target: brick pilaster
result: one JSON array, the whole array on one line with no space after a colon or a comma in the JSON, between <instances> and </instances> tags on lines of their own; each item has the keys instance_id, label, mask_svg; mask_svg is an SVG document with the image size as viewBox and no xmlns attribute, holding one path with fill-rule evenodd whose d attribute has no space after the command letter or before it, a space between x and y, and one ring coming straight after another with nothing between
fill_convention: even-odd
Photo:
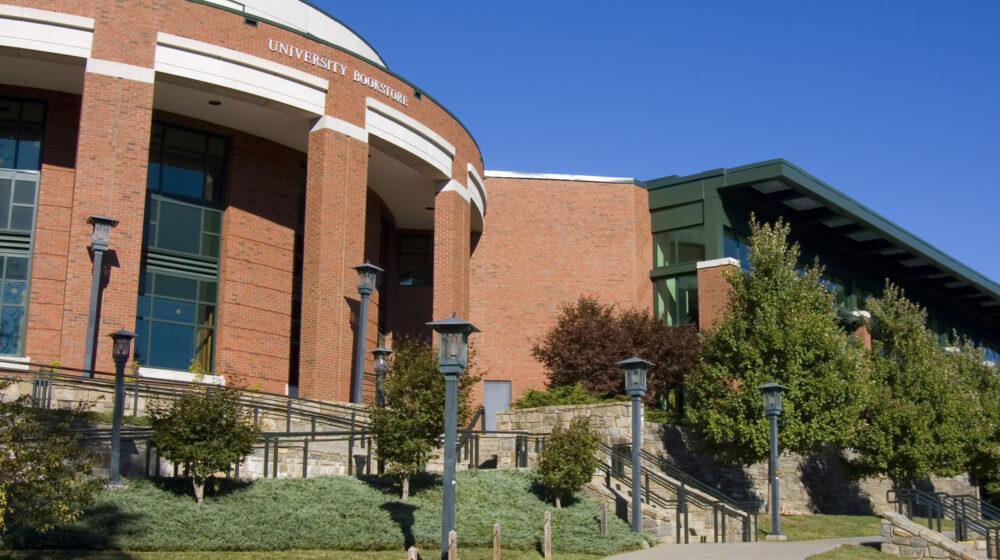
<instances>
[{"instance_id":1,"label":"brick pilaster","mask_svg":"<svg viewBox=\"0 0 1000 560\"><path fill-rule=\"evenodd\" d=\"M470 204L457 192L450 190L444 190L436 194L434 216L434 255L433 318L436 320L451 316L453 312L460 318L469 319L470 238Z\"/></svg>"},{"instance_id":2,"label":"brick pilaster","mask_svg":"<svg viewBox=\"0 0 1000 560\"><path fill-rule=\"evenodd\" d=\"M149 2L118 2L100 11L95 19L93 54L84 77L77 153L60 355L66 365L80 366L83 359L92 265L88 249L92 227L85 222L91 214L107 214L121 221L112 232L106 261L110 271L104 292L95 366L100 370L112 370L109 333L122 328L132 330L135 325L135 310L141 251L146 178L154 86L152 69L155 46L155 21L148 17Z\"/></svg>"},{"instance_id":3,"label":"brick pilaster","mask_svg":"<svg viewBox=\"0 0 1000 560\"><path fill-rule=\"evenodd\" d=\"M703 331L711 328L717 320L725 314L728 304L730 292L730 286L724 276L727 270L739 270L739 262L731 258L724 258L710 261L703 261L698 263L697 274L699 311L698 326L699 330Z\"/></svg>"},{"instance_id":4,"label":"brick pilaster","mask_svg":"<svg viewBox=\"0 0 1000 560\"><path fill-rule=\"evenodd\" d=\"M356 312L360 298L356 289L356 272L349 267L363 262L364 254L368 152L367 143L328 129L321 129L310 133L309 140L306 190L299 390L302 397L349 401Z\"/></svg>"}]
</instances>

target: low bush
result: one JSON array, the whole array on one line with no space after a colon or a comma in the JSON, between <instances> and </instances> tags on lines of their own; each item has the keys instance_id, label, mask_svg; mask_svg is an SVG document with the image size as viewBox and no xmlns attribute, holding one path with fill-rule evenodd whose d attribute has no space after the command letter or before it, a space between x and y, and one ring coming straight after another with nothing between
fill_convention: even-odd
<instances>
[{"instance_id":1,"label":"low bush","mask_svg":"<svg viewBox=\"0 0 1000 560\"><path fill-rule=\"evenodd\" d=\"M423 550L436 550L440 539L441 485L440 475L418 475L412 482L412 494L408 503L398 501L389 480L375 478L327 477L303 479L240 481L221 479L219 489L199 507L188 497L189 482L175 479L129 480L126 489L102 492L78 523L57 528L28 542L32 548L152 551L259 550L402 550L414 544ZM505 549L533 550L541 540L543 514L552 508L534 493L533 473L514 471L467 471L457 473L457 530L462 547L490 547L493 523L501 523ZM557 551L606 555L640 546L642 536L631 533L626 523L616 518L609 520L609 536L599 536L599 505L583 498L553 514L553 546Z\"/></svg>"}]
</instances>

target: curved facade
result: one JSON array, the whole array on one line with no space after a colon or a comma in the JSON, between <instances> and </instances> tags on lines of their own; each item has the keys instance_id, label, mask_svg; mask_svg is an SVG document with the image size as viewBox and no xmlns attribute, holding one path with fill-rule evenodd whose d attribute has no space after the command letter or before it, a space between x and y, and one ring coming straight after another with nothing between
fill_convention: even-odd
<instances>
[{"instance_id":1,"label":"curved facade","mask_svg":"<svg viewBox=\"0 0 1000 560\"><path fill-rule=\"evenodd\" d=\"M387 270L367 306L365 351L411 337L431 339L427 322L455 313L480 327L475 340L487 421L527 389L545 387L547 375L530 350L557 319L562 306L587 295L621 307L651 310L673 324L710 325L724 311L729 290L720 272L745 258L747 216L785 217L803 248L828 263L846 328L856 328L865 300L887 276L926 305L939 331L962 330L997 359L1000 342L1000 287L784 160L654 180L486 171L475 140L455 117L416 86L391 72L376 50L343 23L299 0L135 0L0 0L0 343L0 361L15 369L27 362L83 367L89 327L97 316L96 369L111 370L109 333L123 328L136 331L135 359L142 376L235 382L272 392L343 401L350 399L361 304L353 266L369 261ZM90 216L115 218L95 305ZM365 401L374 393L370 362L363 383Z\"/></svg>"},{"instance_id":2,"label":"curved facade","mask_svg":"<svg viewBox=\"0 0 1000 560\"><path fill-rule=\"evenodd\" d=\"M369 312L369 350L383 337L428 336L422 323L455 312L468 317L470 238L482 228L487 199L480 153L471 135L445 108L388 69L375 50L346 26L304 2L255 0L239 4L223 0L138 2L38 0L0 6L0 202L8 211L0 223L0 258L4 259L3 352L9 359L82 366L89 318L92 268L90 215L107 215L117 220L104 261L109 264L102 283L95 366L111 370L109 333L124 328L136 331L135 357L142 375L187 379L191 372L232 377L270 391L347 401L359 299L353 266L369 260L390 271L372 297Z\"/></svg>"}]
</instances>

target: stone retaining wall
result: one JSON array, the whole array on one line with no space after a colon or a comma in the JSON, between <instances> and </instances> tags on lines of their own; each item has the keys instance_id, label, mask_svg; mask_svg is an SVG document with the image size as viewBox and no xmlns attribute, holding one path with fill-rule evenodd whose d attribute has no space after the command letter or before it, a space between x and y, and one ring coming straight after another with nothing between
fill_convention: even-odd
<instances>
[{"instance_id":1,"label":"stone retaining wall","mask_svg":"<svg viewBox=\"0 0 1000 560\"><path fill-rule=\"evenodd\" d=\"M881 514L883 518L881 531L884 541L881 545L881 551L886 554L907 558L945 558L955 560L978 560L976 556L969 553L959 545L938 532L923 527L900 514L893 512L886 512Z\"/></svg>"},{"instance_id":2,"label":"stone retaining wall","mask_svg":"<svg viewBox=\"0 0 1000 560\"><path fill-rule=\"evenodd\" d=\"M785 453L779 457L779 480L783 513L869 514L894 509L886 500L886 492L893 487L888 478L869 478L855 481L849 476L844 458L836 452L807 456ZM764 505L768 500L768 466L766 461L749 465L720 468L711 458L699 453L697 438L688 430L678 426L643 423L643 450L663 457L690 475L738 500L755 500ZM498 430L514 430L547 435L557 423L565 428L574 418L587 417L606 445L629 443L631 438L631 403L621 403L544 407L497 412ZM923 489L950 493L976 495L976 490L966 474L951 478L933 478L919 483Z\"/></svg>"}]
</instances>

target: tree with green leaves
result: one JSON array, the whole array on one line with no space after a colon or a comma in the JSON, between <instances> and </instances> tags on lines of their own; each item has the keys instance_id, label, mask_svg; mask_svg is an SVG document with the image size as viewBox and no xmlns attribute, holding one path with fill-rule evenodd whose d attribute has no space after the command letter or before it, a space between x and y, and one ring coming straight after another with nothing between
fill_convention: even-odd
<instances>
[{"instance_id":1,"label":"tree with green leaves","mask_svg":"<svg viewBox=\"0 0 1000 560\"><path fill-rule=\"evenodd\" d=\"M726 464L751 463L766 459L769 453L769 430L758 385L773 381L786 386L780 423L779 449L808 454L824 444L838 445L849 441L859 414L857 395L858 381L865 355L859 344L843 331L836 318L833 293L823 279L823 269L818 262L799 268L799 245L787 242L791 226L779 220L775 225L761 224L751 219L750 269L747 273L735 268L724 275L731 289L726 313L710 330L703 332L701 364L686 382L689 400L688 417L694 429L702 434L705 450Z\"/></svg>"},{"instance_id":2,"label":"tree with green leaves","mask_svg":"<svg viewBox=\"0 0 1000 560\"><path fill-rule=\"evenodd\" d=\"M600 464L595 455L599 445L599 439L586 418L575 418L565 430L560 425L556 425L547 439L543 450L539 453L537 467L539 481L552 494L556 508L560 510L562 498L570 496L579 491L589 481Z\"/></svg>"},{"instance_id":3,"label":"tree with green leaves","mask_svg":"<svg viewBox=\"0 0 1000 560\"><path fill-rule=\"evenodd\" d=\"M228 470L232 464L241 462L251 451L261 432L259 424L254 422L250 413L240 402L238 389L222 386L212 386L201 391L186 393L167 407L152 408L151 419L154 435L154 442L161 456L174 463L181 465L184 475L191 478L196 502L199 506L203 502L205 484L216 472Z\"/></svg>"},{"instance_id":4,"label":"tree with green leaves","mask_svg":"<svg viewBox=\"0 0 1000 560\"><path fill-rule=\"evenodd\" d=\"M101 480L90 476L94 457L78 445L78 434L70 429L73 421L81 417L85 411L82 407L71 411L50 411L33 408L29 397L23 396L15 399L0 399L0 535L19 530L47 531L58 524L75 521L101 484ZM11 380L0 380L0 396L11 384Z\"/></svg>"},{"instance_id":5,"label":"tree with green leaves","mask_svg":"<svg viewBox=\"0 0 1000 560\"><path fill-rule=\"evenodd\" d=\"M973 417L966 427L967 439L966 445L967 469L980 483L989 492L995 496L1000 495L1000 370L995 363L986 361L983 350L974 346L969 340L955 336L957 347L946 355L957 370L957 377L964 382L965 388L963 398L967 406L971 404Z\"/></svg>"},{"instance_id":6,"label":"tree with green leaves","mask_svg":"<svg viewBox=\"0 0 1000 560\"><path fill-rule=\"evenodd\" d=\"M906 298L903 290L887 281L881 297L867 299L866 306L871 315L869 326L872 344L862 398L863 407L859 420L857 434L850 446L856 453L851 462L859 474L888 476L897 483L919 480L932 475L952 476L965 471L970 443L977 439L974 421L979 402L972 390L973 380L960 373L968 374L970 355L952 356L940 347L937 335L927 328L927 313L922 307ZM996 380L982 379L991 386Z\"/></svg>"},{"instance_id":7,"label":"tree with green leaves","mask_svg":"<svg viewBox=\"0 0 1000 560\"><path fill-rule=\"evenodd\" d=\"M379 408L374 404L369 408L371 433L375 441L377 459L386 463L386 473L400 481L402 502L408 500L410 478L423 470L433 451L440 446L444 423L445 380L438 368L437 352L428 344L416 341L405 341L397 347L383 386L386 408ZM472 417L471 390L481 377L475 373L474 353L470 347L466 374L459 378L458 422L461 427Z\"/></svg>"},{"instance_id":8,"label":"tree with green leaves","mask_svg":"<svg viewBox=\"0 0 1000 560\"><path fill-rule=\"evenodd\" d=\"M670 326L663 320L645 311L630 309L623 310L589 297L581 297L577 302L562 306L560 315L555 324L532 348L532 353L545 367L548 373L550 387L555 388L580 384L592 395L604 397L624 394L623 372L616 362L637 355L655 364L649 369L647 404L655 404L671 390L680 386L682 380L696 365L698 360L699 338L693 326Z\"/></svg>"}]
</instances>

